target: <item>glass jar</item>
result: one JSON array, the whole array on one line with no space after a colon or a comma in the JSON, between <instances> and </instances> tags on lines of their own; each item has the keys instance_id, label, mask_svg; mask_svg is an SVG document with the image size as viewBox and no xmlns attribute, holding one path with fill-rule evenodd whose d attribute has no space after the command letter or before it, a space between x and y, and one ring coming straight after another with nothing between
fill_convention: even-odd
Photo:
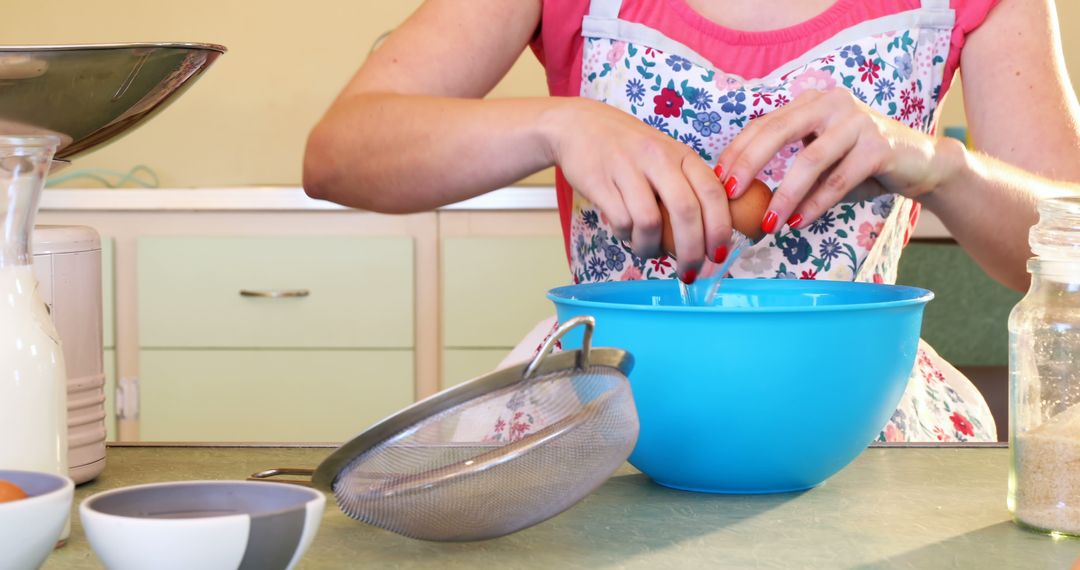
<instances>
[{"instance_id":1,"label":"glass jar","mask_svg":"<svg viewBox=\"0 0 1080 570\"><path fill-rule=\"evenodd\" d=\"M1032 529L1055 534L1080 535L1080 198L1047 199L1039 204L1040 221L1030 232L1030 245L1036 256L1028 261L1031 283L1028 293L1014 308L1009 317L1010 349L1010 443L1011 457L1008 505L1016 522Z\"/></svg>"},{"instance_id":2,"label":"glass jar","mask_svg":"<svg viewBox=\"0 0 1080 570\"><path fill-rule=\"evenodd\" d=\"M30 244L38 202L53 155L59 142L58 137L46 136L17 137L0 136L0 283L0 468L45 471L67 476L67 386L64 360L56 330L47 307L38 293L37 282L33 272Z\"/></svg>"}]
</instances>

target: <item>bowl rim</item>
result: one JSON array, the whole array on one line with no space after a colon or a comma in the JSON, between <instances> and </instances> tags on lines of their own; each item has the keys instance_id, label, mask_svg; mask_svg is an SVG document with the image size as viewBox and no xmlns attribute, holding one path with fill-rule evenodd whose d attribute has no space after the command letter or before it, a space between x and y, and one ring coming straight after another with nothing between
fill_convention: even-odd
<instances>
[{"instance_id":1,"label":"bowl rim","mask_svg":"<svg viewBox=\"0 0 1080 570\"><path fill-rule=\"evenodd\" d=\"M21 135L23 134L12 135L0 134L0 147L58 147L62 144L62 140L60 136L49 134L43 134Z\"/></svg>"},{"instance_id":2,"label":"bowl rim","mask_svg":"<svg viewBox=\"0 0 1080 570\"><path fill-rule=\"evenodd\" d=\"M215 51L221 53L227 53L227 48L223 45L199 42L130 42L126 43L98 43L76 44L46 44L0 45L0 54L8 52L49 51L73 51L118 49L151 48L196 49Z\"/></svg>"},{"instance_id":3,"label":"bowl rim","mask_svg":"<svg viewBox=\"0 0 1080 570\"><path fill-rule=\"evenodd\" d=\"M549 290L546 295L548 299L557 304L587 308L599 308L626 311L641 311L653 313L767 313L848 312L901 307L916 305L925 305L935 297L934 292L922 288L904 285L841 281L828 281L823 280L814 282L819 284L828 283L827 287L884 288L907 291L911 294L910 298L853 304L778 306L755 307L749 306L728 307L712 305L653 305L618 303L613 302L577 299L567 295L566 290L593 285L603 285L616 282L603 282L561 286ZM789 286L791 279L747 279L729 278L725 281L742 284L749 283L782 283ZM674 278L666 280L636 280L631 282L675 282Z\"/></svg>"},{"instance_id":4,"label":"bowl rim","mask_svg":"<svg viewBox=\"0 0 1080 570\"><path fill-rule=\"evenodd\" d=\"M131 485L103 491L83 499L79 506L80 514L113 519L121 519L161 525L189 524L200 521L220 520L235 517L259 518L273 516L300 509L306 510L310 504L327 501L325 495L320 491L306 486L267 481L222 480L169 481ZM194 485L198 486L223 485L221 484L238 485L242 487L261 488L271 487L286 488L295 491L305 492L309 495L308 499L291 507L261 513L254 515L249 512L240 512L226 515L183 518L158 518L118 515L95 509L94 504L99 499L143 489Z\"/></svg>"},{"instance_id":5,"label":"bowl rim","mask_svg":"<svg viewBox=\"0 0 1080 570\"><path fill-rule=\"evenodd\" d=\"M23 508L33 508L33 505L50 501L67 493L72 495L67 502L72 503L75 484L73 480L68 476L50 472L33 470L17 469L0 469L0 479L5 479L4 475L10 473L16 473L29 474L39 476L46 476L54 479L59 480L63 483L61 487L43 494L30 495L22 499L0 503L0 510Z\"/></svg>"}]
</instances>

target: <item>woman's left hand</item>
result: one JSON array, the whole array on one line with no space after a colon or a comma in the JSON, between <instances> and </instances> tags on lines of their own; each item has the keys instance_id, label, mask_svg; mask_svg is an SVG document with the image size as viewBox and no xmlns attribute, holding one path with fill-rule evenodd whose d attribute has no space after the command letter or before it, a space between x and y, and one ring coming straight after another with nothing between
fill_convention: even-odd
<instances>
[{"instance_id":1,"label":"woman's left hand","mask_svg":"<svg viewBox=\"0 0 1080 570\"><path fill-rule=\"evenodd\" d=\"M914 130L869 108L846 90L839 88L824 92L809 91L802 94L791 103L752 121L725 149L719 159L729 197L734 198L743 193L751 181L785 145L801 141L806 145L799 151L774 195L762 222L762 230L771 234L784 220L793 229L808 225L864 181L873 178L887 191L915 199L935 189L959 169L954 153L939 152L937 141L933 137Z\"/></svg>"}]
</instances>

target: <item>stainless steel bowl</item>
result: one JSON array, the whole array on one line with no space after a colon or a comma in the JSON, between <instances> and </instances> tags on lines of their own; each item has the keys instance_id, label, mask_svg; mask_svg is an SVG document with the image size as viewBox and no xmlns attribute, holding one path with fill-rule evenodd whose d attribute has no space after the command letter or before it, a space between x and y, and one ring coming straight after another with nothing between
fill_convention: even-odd
<instances>
[{"instance_id":1,"label":"stainless steel bowl","mask_svg":"<svg viewBox=\"0 0 1080 570\"><path fill-rule=\"evenodd\" d=\"M162 110L193 83L226 49L220 45L191 43L133 43L119 44L0 46L0 135L55 134L63 140L55 158L64 162L101 146L121 136Z\"/></svg>"}]
</instances>

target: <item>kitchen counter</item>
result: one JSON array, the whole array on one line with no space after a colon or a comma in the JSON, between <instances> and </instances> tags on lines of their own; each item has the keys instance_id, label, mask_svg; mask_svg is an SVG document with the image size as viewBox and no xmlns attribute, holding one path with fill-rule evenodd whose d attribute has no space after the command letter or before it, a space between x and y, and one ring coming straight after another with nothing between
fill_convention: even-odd
<instances>
[{"instance_id":1,"label":"kitchen counter","mask_svg":"<svg viewBox=\"0 0 1080 570\"><path fill-rule=\"evenodd\" d=\"M269 187L117 189L48 189L43 192L40 204L40 210L91 211L317 211L350 210L346 207L329 201L312 199L299 187L267 186ZM554 187L508 187L438 209L442 210L557 210L557 205Z\"/></svg>"},{"instance_id":2,"label":"kitchen counter","mask_svg":"<svg viewBox=\"0 0 1080 570\"><path fill-rule=\"evenodd\" d=\"M43 193L40 204L41 211L62 211L66 212L89 211L331 211L349 209L335 203L309 198L300 187L235 187L231 188L125 189L48 189ZM516 186L501 189L467 200L442 207L439 211L517 211L558 210L554 187L532 186ZM937 239L950 238L950 234L936 217L924 210L920 215L920 222L913 235L915 239Z\"/></svg>"},{"instance_id":3,"label":"kitchen counter","mask_svg":"<svg viewBox=\"0 0 1080 570\"><path fill-rule=\"evenodd\" d=\"M514 535L482 543L440 544L407 539L347 518L329 501L321 529L299 568L586 568L1067 568L1080 557L1080 540L1057 539L1024 531L1013 524L1005 507L1008 450L1000 447L954 448L872 448L819 488L800 493L752 496L719 496L681 492L659 487L627 465L586 500L558 517ZM77 488L76 503L95 492L127 485L172 480L207 479L239 479L269 467L313 467L332 450L314 447L164 447L144 445L110 447L106 471L95 481ZM101 568L88 545L76 515L68 544L50 556L44 569Z\"/></svg>"}]
</instances>

